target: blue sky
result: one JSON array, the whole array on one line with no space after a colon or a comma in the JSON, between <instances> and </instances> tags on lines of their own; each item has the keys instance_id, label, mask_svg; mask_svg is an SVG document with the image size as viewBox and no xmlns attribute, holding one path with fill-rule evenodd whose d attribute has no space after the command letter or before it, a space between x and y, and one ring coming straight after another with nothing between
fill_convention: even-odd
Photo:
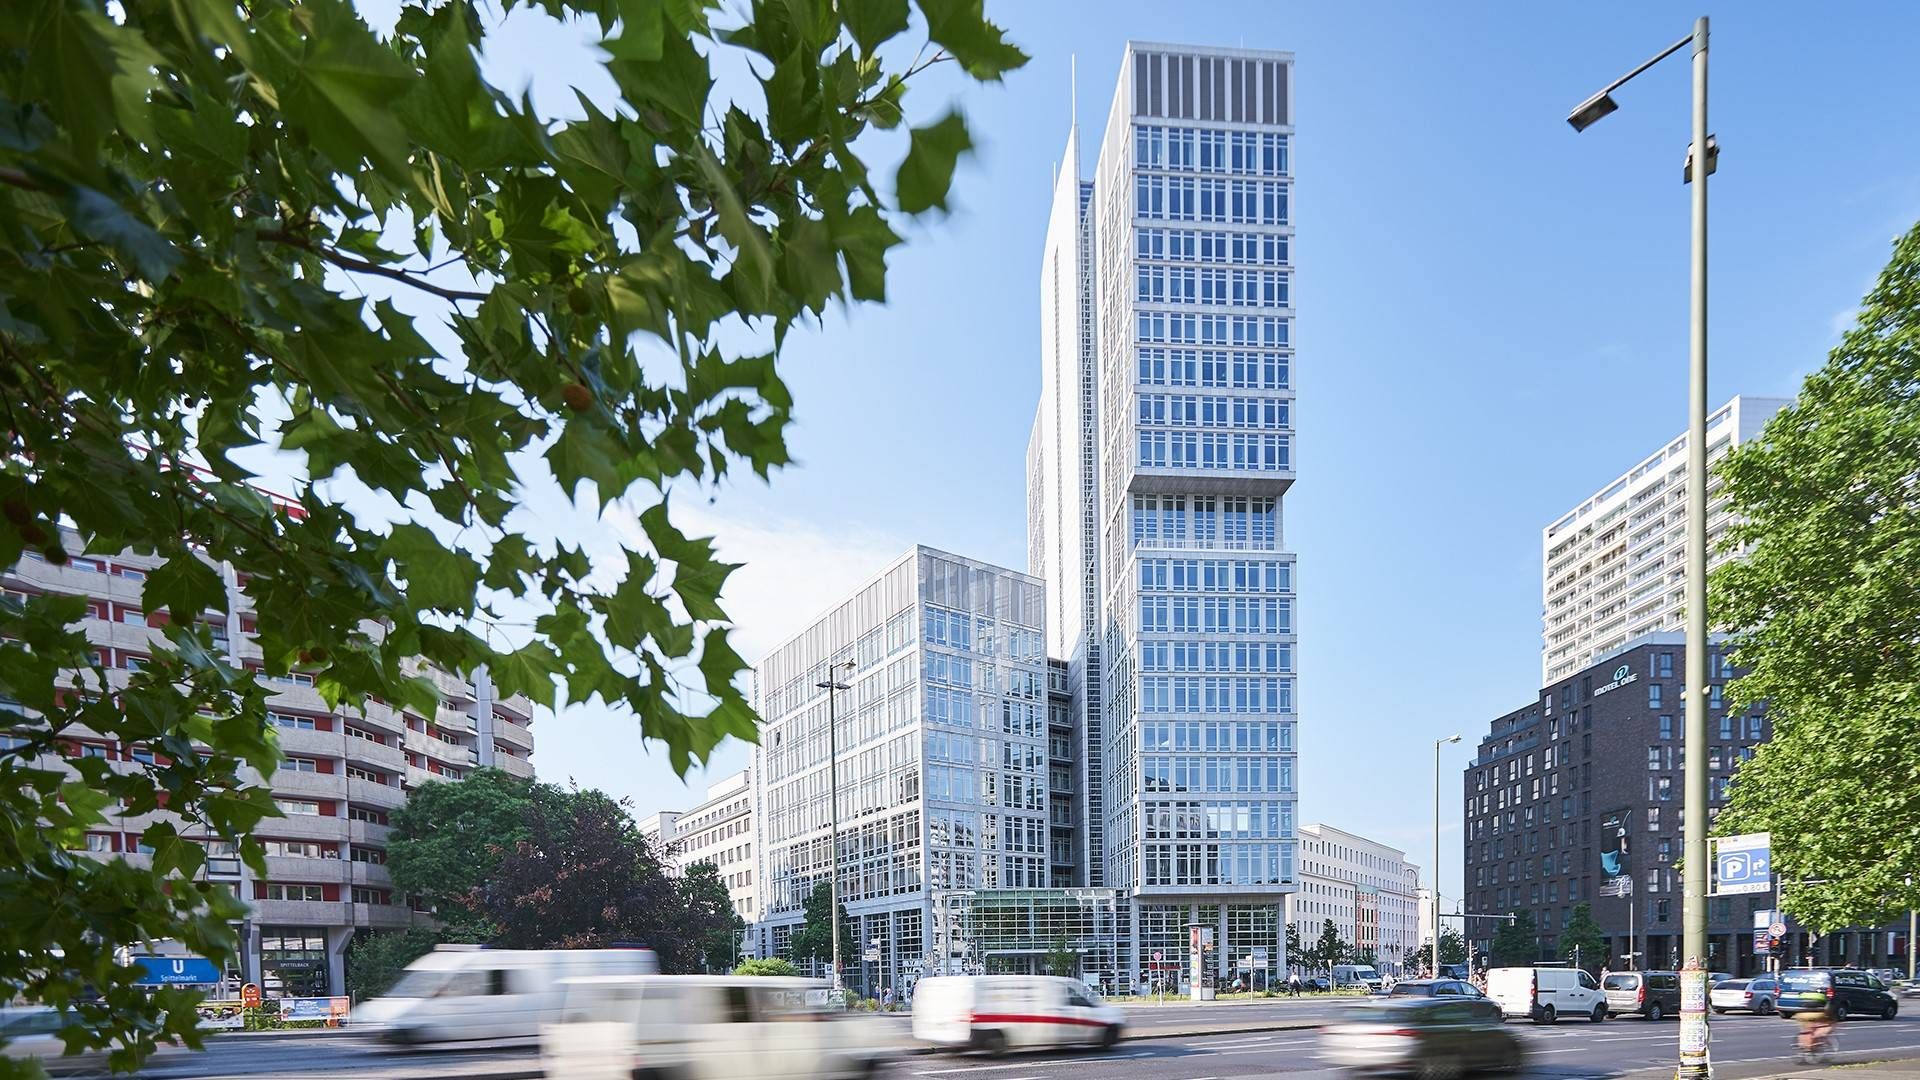
<instances>
[{"instance_id":1,"label":"blue sky","mask_svg":"<svg viewBox=\"0 0 1920 1080\"><path fill-rule=\"evenodd\" d=\"M790 443L800 464L764 484L735 479L704 506L682 500L691 522L717 534L723 555L749 561L727 592L747 654L756 658L914 541L1024 568L1024 453L1037 394L1038 264L1051 173L1067 130L1077 55L1079 114L1092 135L1104 121L1125 39L1245 45L1296 52L1298 482L1286 498L1286 539L1299 555L1303 814L1431 857L1431 739L1460 731L1468 740L1448 755L1445 893L1458 886L1456 777L1488 720L1529 700L1539 680L1539 529L1685 426L1688 200L1679 174L1690 121L1684 53L1619 92L1620 112L1578 137L1563 121L1571 105L1689 31L1694 11L1669 5L1517 5L1269 3L991 3L988 10L1035 59L999 87L973 88L937 71L914 96L924 118L958 95L983 149L959 174L951 216L915 229L892 263L890 306L861 308L790 341L783 367L799 404ZM1899 234L1920 217L1920 151L1910 107L1920 96L1920 5L1866 2L1833 9L1742 2L1714 20L1712 125L1723 151L1712 185L1712 397L1791 394L1833 343ZM539 773L630 796L639 814L695 802L704 776L684 788L626 719L574 710L537 724ZM532 79L545 97L576 70L532 35L495 51L499 82ZM743 766L744 746L716 753L714 775Z\"/></svg>"}]
</instances>

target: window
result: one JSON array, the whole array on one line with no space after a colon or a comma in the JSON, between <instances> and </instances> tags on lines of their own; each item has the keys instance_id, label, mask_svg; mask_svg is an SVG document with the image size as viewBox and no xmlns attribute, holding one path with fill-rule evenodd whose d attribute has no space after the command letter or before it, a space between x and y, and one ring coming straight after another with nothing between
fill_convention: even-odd
<instances>
[{"instance_id":1,"label":"window","mask_svg":"<svg viewBox=\"0 0 1920 1080\"><path fill-rule=\"evenodd\" d=\"M1657 654L1656 678L1673 678L1673 654L1669 652Z\"/></svg>"},{"instance_id":2,"label":"window","mask_svg":"<svg viewBox=\"0 0 1920 1080\"><path fill-rule=\"evenodd\" d=\"M282 813L288 816L318 816L321 812L320 804L313 802L276 798L273 803Z\"/></svg>"},{"instance_id":3,"label":"window","mask_svg":"<svg viewBox=\"0 0 1920 1080\"><path fill-rule=\"evenodd\" d=\"M266 883L264 887L264 898L270 900L321 901L325 899L323 886L315 884L294 884Z\"/></svg>"},{"instance_id":4,"label":"window","mask_svg":"<svg viewBox=\"0 0 1920 1080\"><path fill-rule=\"evenodd\" d=\"M1658 716L1658 723L1659 737L1664 740L1671 740L1673 736L1673 716L1668 714Z\"/></svg>"},{"instance_id":5,"label":"window","mask_svg":"<svg viewBox=\"0 0 1920 1080\"><path fill-rule=\"evenodd\" d=\"M1662 684L1656 682L1648 684L1648 708L1659 708L1662 704Z\"/></svg>"}]
</instances>

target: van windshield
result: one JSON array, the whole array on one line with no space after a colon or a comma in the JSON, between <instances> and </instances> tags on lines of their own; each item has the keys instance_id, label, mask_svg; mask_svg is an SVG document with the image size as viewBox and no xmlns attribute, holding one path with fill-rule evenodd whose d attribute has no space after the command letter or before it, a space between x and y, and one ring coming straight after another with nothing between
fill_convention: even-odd
<instances>
[{"instance_id":1,"label":"van windshield","mask_svg":"<svg viewBox=\"0 0 1920 1080\"><path fill-rule=\"evenodd\" d=\"M458 972L444 969L409 969L382 996L396 998L422 998L436 996Z\"/></svg>"}]
</instances>

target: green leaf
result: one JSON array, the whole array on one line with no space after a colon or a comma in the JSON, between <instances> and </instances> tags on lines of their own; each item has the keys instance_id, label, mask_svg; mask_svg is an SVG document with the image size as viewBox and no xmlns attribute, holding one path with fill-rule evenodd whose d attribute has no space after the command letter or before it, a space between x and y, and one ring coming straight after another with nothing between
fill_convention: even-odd
<instances>
[{"instance_id":1,"label":"green leaf","mask_svg":"<svg viewBox=\"0 0 1920 1080\"><path fill-rule=\"evenodd\" d=\"M908 24L908 0L842 0L840 11L849 33L863 54L872 54L879 45L905 31Z\"/></svg>"},{"instance_id":2,"label":"green leaf","mask_svg":"<svg viewBox=\"0 0 1920 1080\"><path fill-rule=\"evenodd\" d=\"M107 245L122 259L131 264L147 281L158 282L170 277L182 260L179 251L155 229L119 203L94 188L74 185L60 189L60 194L69 212L72 226L81 236Z\"/></svg>"},{"instance_id":3,"label":"green leaf","mask_svg":"<svg viewBox=\"0 0 1920 1080\"><path fill-rule=\"evenodd\" d=\"M174 622L191 625L207 610L225 611L226 605L225 584L213 567L191 553L176 551L169 559L148 573L143 588L144 605L149 612L164 608L170 613Z\"/></svg>"},{"instance_id":4,"label":"green leaf","mask_svg":"<svg viewBox=\"0 0 1920 1080\"><path fill-rule=\"evenodd\" d=\"M973 146L965 121L957 112L951 112L932 125L911 129L909 150L896 175L896 200L900 209L908 213L919 213L934 207L945 209L955 166L959 156Z\"/></svg>"},{"instance_id":5,"label":"green leaf","mask_svg":"<svg viewBox=\"0 0 1920 1080\"><path fill-rule=\"evenodd\" d=\"M388 178L398 183L408 180L408 136L392 106L409 88L413 76L388 47L381 43L343 0L305 0L300 12L312 22L299 54L292 57L292 76L279 89L279 102L289 119L303 128L307 137L342 165L349 165L363 157Z\"/></svg>"},{"instance_id":6,"label":"green leaf","mask_svg":"<svg viewBox=\"0 0 1920 1080\"><path fill-rule=\"evenodd\" d=\"M1029 60L1025 53L1005 39L1005 32L984 17L984 0L918 0L927 21L929 37L948 51L972 77L985 81L996 81L1005 73L1023 66Z\"/></svg>"},{"instance_id":7,"label":"green leaf","mask_svg":"<svg viewBox=\"0 0 1920 1080\"><path fill-rule=\"evenodd\" d=\"M381 556L394 560L405 579L409 603L416 610L432 609L450 612L470 612L481 574L480 566L466 553L445 547L423 526L401 523L380 546Z\"/></svg>"}]
</instances>

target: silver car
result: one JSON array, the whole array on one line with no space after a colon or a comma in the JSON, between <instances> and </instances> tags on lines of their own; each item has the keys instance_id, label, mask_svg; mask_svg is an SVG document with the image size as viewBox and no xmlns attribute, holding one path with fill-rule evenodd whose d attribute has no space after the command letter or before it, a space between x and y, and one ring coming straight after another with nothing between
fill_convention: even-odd
<instances>
[{"instance_id":1,"label":"silver car","mask_svg":"<svg viewBox=\"0 0 1920 1080\"><path fill-rule=\"evenodd\" d=\"M1459 995L1386 998L1342 1011L1341 1020L1322 1029L1318 1055L1327 1062L1357 1073L1436 1075L1454 1076L1480 1069L1519 1070L1525 1061L1520 1040L1507 1028L1499 1005L1476 993L1472 996Z\"/></svg>"},{"instance_id":2,"label":"silver car","mask_svg":"<svg viewBox=\"0 0 1920 1080\"><path fill-rule=\"evenodd\" d=\"M1715 1013L1720 1014L1737 1011L1749 1012L1758 1015L1770 1015L1776 1011L1780 984L1772 978L1763 976L1750 979L1730 979L1715 985L1710 992L1710 1005Z\"/></svg>"}]
</instances>

